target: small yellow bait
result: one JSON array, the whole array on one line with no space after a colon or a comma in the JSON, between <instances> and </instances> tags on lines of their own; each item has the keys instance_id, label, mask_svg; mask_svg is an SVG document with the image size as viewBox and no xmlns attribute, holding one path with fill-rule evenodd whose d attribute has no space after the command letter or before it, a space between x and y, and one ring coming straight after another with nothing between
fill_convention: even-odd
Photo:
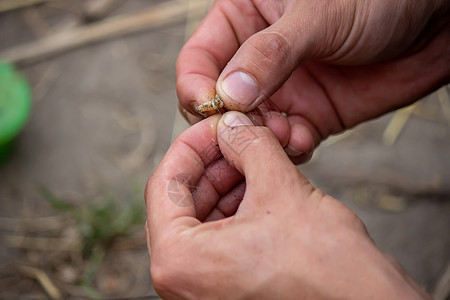
<instances>
[{"instance_id":1,"label":"small yellow bait","mask_svg":"<svg viewBox=\"0 0 450 300\"><path fill-rule=\"evenodd\" d=\"M223 100L222 100L218 94L216 94L214 99L210 101L204 103L195 108L197 112L201 113L203 115L207 112L213 111L216 110L221 114L220 108L223 108L224 104Z\"/></svg>"}]
</instances>

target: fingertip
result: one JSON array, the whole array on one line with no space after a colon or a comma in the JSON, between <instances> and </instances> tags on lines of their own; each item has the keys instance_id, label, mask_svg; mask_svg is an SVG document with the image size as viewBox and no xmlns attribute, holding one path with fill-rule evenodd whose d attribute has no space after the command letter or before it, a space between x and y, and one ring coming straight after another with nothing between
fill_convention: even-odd
<instances>
[{"instance_id":1,"label":"fingertip","mask_svg":"<svg viewBox=\"0 0 450 300\"><path fill-rule=\"evenodd\" d=\"M217 125L217 138L220 149L226 160L242 174L244 173L240 163L240 156L245 148L250 143L252 138L246 137L250 134L256 132L250 128L254 128L254 124L249 117L244 114L237 111L227 111L220 119ZM244 143L241 142L245 139Z\"/></svg>"},{"instance_id":2,"label":"fingertip","mask_svg":"<svg viewBox=\"0 0 450 300\"><path fill-rule=\"evenodd\" d=\"M216 92L215 86L216 82L215 80L206 76L199 74L180 74L177 79L176 87L177 93L178 98L182 106L186 111L199 118L205 117L198 113L195 108L204 103L214 99Z\"/></svg>"},{"instance_id":3,"label":"fingertip","mask_svg":"<svg viewBox=\"0 0 450 300\"><path fill-rule=\"evenodd\" d=\"M312 158L313 152L307 152L309 153L304 153L299 156L294 156L296 157L289 156L289 158L293 164L297 165L302 164L307 162Z\"/></svg>"},{"instance_id":4,"label":"fingertip","mask_svg":"<svg viewBox=\"0 0 450 300\"><path fill-rule=\"evenodd\" d=\"M279 141L282 147L284 147L288 144L290 136L291 128L290 130L290 125L288 120L285 116L278 112L273 111L269 111L264 114L264 125L271 129Z\"/></svg>"},{"instance_id":5,"label":"fingertip","mask_svg":"<svg viewBox=\"0 0 450 300\"><path fill-rule=\"evenodd\" d=\"M254 126L250 119L244 114L234 111L226 113L219 121L217 135L220 149L226 160L242 174L250 178L262 176L263 170L268 168L273 171L278 169L287 170L291 163L272 130L265 126Z\"/></svg>"},{"instance_id":6,"label":"fingertip","mask_svg":"<svg viewBox=\"0 0 450 300\"><path fill-rule=\"evenodd\" d=\"M307 161L311 158L314 148L314 141L313 137L308 128L300 124L291 124L290 129L290 135L288 144L284 147L285 151L293 162L297 164Z\"/></svg>"},{"instance_id":7,"label":"fingertip","mask_svg":"<svg viewBox=\"0 0 450 300\"><path fill-rule=\"evenodd\" d=\"M242 126L254 126L254 124L250 118L246 115L240 112L236 111L228 111L221 117L218 123L218 131L219 129L232 128Z\"/></svg>"},{"instance_id":8,"label":"fingertip","mask_svg":"<svg viewBox=\"0 0 450 300\"><path fill-rule=\"evenodd\" d=\"M180 114L182 115L187 122L191 125L193 125L197 123L203 119L203 118L200 117L191 113L188 111L179 103L178 106Z\"/></svg>"}]
</instances>

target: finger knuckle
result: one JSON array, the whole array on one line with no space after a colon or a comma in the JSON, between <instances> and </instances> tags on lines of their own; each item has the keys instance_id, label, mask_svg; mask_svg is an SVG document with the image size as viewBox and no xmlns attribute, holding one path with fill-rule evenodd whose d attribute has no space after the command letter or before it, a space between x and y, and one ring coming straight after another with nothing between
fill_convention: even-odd
<instances>
[{"instance_id":1,"label":"finger knuckle","mask_svg":"<svg viewBox=\"0 0 450 300\"><path fill-rule=\"evenodd\" d=\"M327 218L332 217L336 222L360 233L367 233L366 228L364 224L360 218L351 210L344 204L336 199L326 194L320 193L320 201L316 201L322 211L323 215L327 217Z\"/></svg>"},{"instance_id":2,"label":"finger knuckle","mask_svg":"<svg viewBox=\"0 0 450 300\"><path fill-rule=\"evenodd\" d=\"M357 230L366 234L368 234L366 227L362 220L353 212L349 210L349 211L351 214L351 216L349 216L349 220L351 221L353 225Z\"/></svg>"},{"instance_id":3,"label":"finger knuckle","mask_svg":"<svg viewBox=\"0 0 450 300\"><path fill-rule=\"evenodd\" d=\"M162 298L171 298L182 295L185 293L179 282L185 282L189 281L186 275L186 267L182 260L172 256L178 254L171 251L164 251L163 256L161 251L156 251L155 255L152 255L150 263L150 273L155 290ZM179 252L177 257L180 257Z\"/></svg>"},{"instance_id":4,"label":"finger knuckle","mask_svg":"<svg viewBox=\"0 0 450 300\"><path fill-rule=\"evenodd\" d=\"M172 287L176 286L177 278L177 274L165 265L160 263L156 260L152 260L150 264L150 272L153 286L158 294L162 296L167 295L172 293Z\"/></svg>"}]
</instances>

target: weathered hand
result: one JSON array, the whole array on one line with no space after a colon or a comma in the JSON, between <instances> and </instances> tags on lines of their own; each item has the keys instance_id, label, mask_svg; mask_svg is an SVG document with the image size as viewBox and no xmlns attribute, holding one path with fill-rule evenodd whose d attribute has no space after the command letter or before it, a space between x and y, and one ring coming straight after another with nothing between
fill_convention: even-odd
<instances>
[{"instance_id":1,"label":"weathered hand","mask_svg":"<svg viewBox=\"0 0 450 300\"><path fill-rule=\"evenodd\" d=\"M364 121L413 102L450 80L450 2L445 0L394 1L388 0L300 1L280 0L218 0L203 22L181 51L177 64L177 91L184 113L193 124L196 120L192 104L198 105L214 98L215 88L223 99L227 109L246 112L254 109L269 98L280 110L287 113L287 120L283 121L279 114L271 112L267 126L272 129L295 163L307 160L316 145L328 136L342 131Z\"/></svg>"},{"instance_id":2,"label":"weathered hand","mask_svg":"<svg viewBox=\"0 0 450 300\"><path fill-rule=\"evenodd\" d=\"M149 181L146 190L148 221L146 228L151 260L151 273L155 289L165 299L311 299L328 298L351 299L418 299L427 297L398 264L378 250L368 235L360 219L340 202L316 189L296 169L271 131L265 126L254 126L246 116L237 112L228 112L219 120L218 114L192 126L178 137Z\"/></svg>"}]
</instances>

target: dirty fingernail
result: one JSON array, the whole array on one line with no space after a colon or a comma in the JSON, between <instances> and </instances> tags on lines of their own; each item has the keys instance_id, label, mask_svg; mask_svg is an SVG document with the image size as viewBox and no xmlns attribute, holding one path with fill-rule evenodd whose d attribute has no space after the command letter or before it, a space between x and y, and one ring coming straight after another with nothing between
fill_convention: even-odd
<instances>
[{"instance_id":1,"label":"dirty fingernail","mask_svg":"<svg viewBox=\"0 0 450 300\"><path fill-rule=\"evenodd\" d=\"M289 145L285 147L285 151L289 156L293 157L297 157L303 154L304 153L296 149L290 145Z\"/></svg>"},{"instance_id":2,"label":"dirty fingernail","mask_svg":"<svg viewBox=\"0 0 450 300\"><path fill-rule=\"evenodd\" d=\"M235 101L241 104L248 106L252 104L256 99L260 93L259 89L254 80L251 76L241 71L237 71L230 74L223 80L221 84L221 88L222 92L226 94L230 98Z\"/></svg>"},{"instance_id":3,"label":"dirty fingernail","mask_svg":"<svg viewBox=\"0 0 450 300\"><path fill-rule=\"evenodd\" d=\"M230 127L245 126L254 125L249 118L245 115L241 113L233 111L225 113L223 121L226 126Z\"/></svg>"}]
</instances>

